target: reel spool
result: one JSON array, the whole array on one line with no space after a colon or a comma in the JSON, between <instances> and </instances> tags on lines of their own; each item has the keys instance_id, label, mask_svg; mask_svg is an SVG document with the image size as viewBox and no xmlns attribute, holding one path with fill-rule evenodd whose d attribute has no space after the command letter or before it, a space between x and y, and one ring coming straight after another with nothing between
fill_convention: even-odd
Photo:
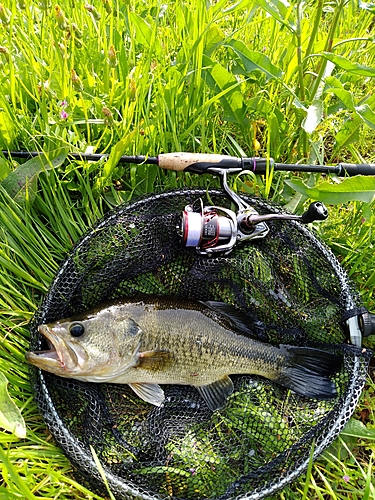
<instances>
[{"instance_id":1,"label":"reel spool","mask_svg":"<svg viewBox=\"0 0 375 500\"><path fill-rule=\"evenodd\" d=\"M212 255L213 252L223 252L226 254L230 252L235 244L237 239L237 223L235 215L233 211L219 207L202 207L199 212L195 212L192 205L187 205L183 213L182 224L182 234L183 242L186 247L194 247L201 254Z\"/></svg>"}]
</instances>

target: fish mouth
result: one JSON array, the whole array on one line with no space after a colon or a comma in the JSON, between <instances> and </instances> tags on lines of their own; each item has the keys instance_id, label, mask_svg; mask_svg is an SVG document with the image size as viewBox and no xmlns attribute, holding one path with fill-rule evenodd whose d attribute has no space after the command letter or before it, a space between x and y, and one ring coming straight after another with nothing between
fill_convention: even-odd
<instances>
[{"instance_id":1,"label":"fish mouth","mask_svg":"<svg viewBox=\"0 0 375 500\"><path fill-rule=\"evenodd\" d=\"M48 349L37 351L27 352L26 357L27 361L41 369L63 376L76 367L78 363L78 357L74 349L70 346L48 327L48 325L40 325L38 328L39 333L42 334L47 342Z\"/></svg>"}]
</instances>

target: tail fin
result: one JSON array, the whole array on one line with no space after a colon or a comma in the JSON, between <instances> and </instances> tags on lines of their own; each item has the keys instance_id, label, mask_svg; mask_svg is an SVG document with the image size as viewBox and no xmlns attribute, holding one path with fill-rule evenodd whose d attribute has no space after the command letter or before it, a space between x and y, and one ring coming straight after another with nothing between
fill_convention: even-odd
<instances>
[{"instance_id":1,"label":"tail fin","mask_svg":"<svg viewBox=\"0 0 375 500\"><path fill-rule=\"evenodd\" d=\"M336 355L319 349L304 347L296 347L285 345L280 346L281 351L286 357L286 367L282 370L281 375L277 382L291 389L297 393L307 397L325 400L334 398L336 395L336 385L328 378L339 371L342 365L342 358Z\"/></svg>"}]
</instances>

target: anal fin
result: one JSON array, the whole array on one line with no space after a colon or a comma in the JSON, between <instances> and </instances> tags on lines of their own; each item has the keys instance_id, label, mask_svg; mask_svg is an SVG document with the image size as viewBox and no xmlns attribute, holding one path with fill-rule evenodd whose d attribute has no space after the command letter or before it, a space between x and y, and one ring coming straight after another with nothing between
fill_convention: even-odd
<instances>
[{"instance_id":1,"label":"anal fin","mask_svg":"<svg viewBox=\"0 0 375 500\"><path fill-rule=\"evenodd\" d=\"M200 394L204 399L210 409L214 411L224 407L226 403L227 398L231 395L234 389L233 383L229 377L230 376L225 375L224 377L209 384L201 386L196 386L196 387Z\"/></svg>"}]
</instances>

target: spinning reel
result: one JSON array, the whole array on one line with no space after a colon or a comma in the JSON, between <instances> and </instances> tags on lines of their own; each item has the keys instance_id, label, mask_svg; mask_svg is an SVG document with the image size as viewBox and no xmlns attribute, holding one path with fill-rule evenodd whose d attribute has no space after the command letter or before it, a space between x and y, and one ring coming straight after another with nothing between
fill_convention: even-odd
<instances>
[{"instance_id":1,"label":"spinning reel","mask_svg":"<svg viewBox=\"0 0 375 500\"><path fill-rule=\"evenodd\" d=\"M227 173L238 172L238 169L230 169L210 168L209 172L220 176L223 188L229 197L237 206L238 210L235 212L226 208L215 206L204 206L201 200L191 205L187 205L183 213L181 231L185 247L195 247L198 254L211 256L218 253L226 255L230 253L237 242L265 238L270 230L265 221L278 220L293 220L308 223L319 220L325 220L329 214L323 203L313 202L305 213L300 216L295 215L278 213L261 215L237 194L229 188L227 181Z\"/></svg>"}]
</instances>

